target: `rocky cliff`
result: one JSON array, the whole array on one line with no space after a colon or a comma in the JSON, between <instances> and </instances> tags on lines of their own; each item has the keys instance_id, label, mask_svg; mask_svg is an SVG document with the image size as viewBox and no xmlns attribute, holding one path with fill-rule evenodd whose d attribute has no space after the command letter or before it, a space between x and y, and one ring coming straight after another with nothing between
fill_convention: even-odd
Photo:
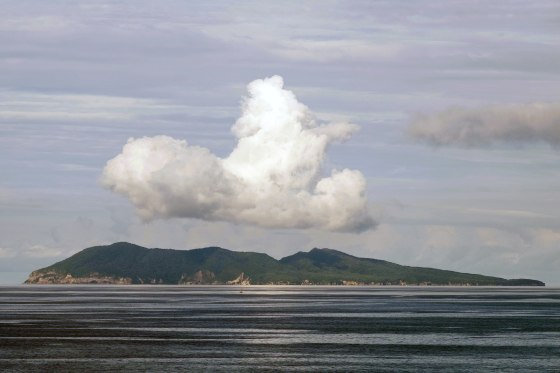
<instances>
[{"instance_id":1,"label":"rocky cliff","mask_svg":"<svg viewBox=\"0 0 560 373\"><path fill-rule=\"evenodd\" d=\"M68 273L61 273L54 271L33 271L25 282L27 284L110 284L125 285L132 284L132 279L130 278L108 276L104 276L97 273L92 273L87 276L79 277L75 277Z\"/></svg>"}]
</instances>

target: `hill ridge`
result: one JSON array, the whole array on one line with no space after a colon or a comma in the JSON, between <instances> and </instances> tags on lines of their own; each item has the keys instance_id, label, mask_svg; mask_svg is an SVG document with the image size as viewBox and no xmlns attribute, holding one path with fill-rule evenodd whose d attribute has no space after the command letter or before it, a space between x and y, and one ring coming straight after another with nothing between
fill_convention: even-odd
<instances>
[{"instance_id":1,"label":"hill ridge","mask_svg":"<svg viewBox=\"0 0 560 373\"><path fill-rule=\"evenodd\" d=\"M63 260L41 269L32 272L25 283L30 284L88 284L238 284L293 284L354 285L378 284L401 285L512 285L545 286L539 280L523 279L508 280L503 278L423 267L406 266L378 259L357 257L337 250L326 248L314 248L307 252L301 251L278 260L265 253L233 251L216 246L186 250L155 248L151 249L127 242L117 242L113 244L89 247Z\"/></svg>"}]
</instances>

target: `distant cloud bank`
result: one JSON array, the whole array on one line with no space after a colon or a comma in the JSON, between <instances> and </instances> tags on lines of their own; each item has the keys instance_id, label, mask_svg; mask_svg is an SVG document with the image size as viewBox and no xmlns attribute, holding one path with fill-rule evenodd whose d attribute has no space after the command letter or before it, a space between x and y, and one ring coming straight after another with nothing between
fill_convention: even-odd
<instances>
[{"instance_id":1,"label":"distant cloud bank","mask_svg":"<svg viewBox=\"0 0 560 373\"><path fill-rule=\"evenodd\" d=\"M189 145L186 141L164 136L146 137L128 140L121 153L106 164L102 178L104 186L129 198L143 219L183 217L213 221L217 220L248 224L271 228L317 228L336 231L360 232L374 227L375 223L368 211L366 196L366 180L360 171L347 169L332 170L329 177L321 174L327 148L331 142L347 140L359 127L349 123L318 124L309 109L298 101L292 92L283 88L283 79L277 75L263 80L256 80L248 85L249 96L243 102L241 116L233 126L232 131L238 139L236 147L227 158L219 158L203 147Z\"/></svg>"},{"instance_id":2,"label":"distant cloud bank","mask_svg":"<svg viewBox=\"0 0 560 373\"><path fill-rule=\"evenodd\" d=\"M471 109L456 107L431 115L416 115L408 129L408 133L413 139L437 146L444 146L451 145L467 147L477 147L486 146L501 142L522 144L537 142L543 142L555 147L560 147L560 103L536 103L526 104L491 106Z\"/></svg>"}]
</instances>

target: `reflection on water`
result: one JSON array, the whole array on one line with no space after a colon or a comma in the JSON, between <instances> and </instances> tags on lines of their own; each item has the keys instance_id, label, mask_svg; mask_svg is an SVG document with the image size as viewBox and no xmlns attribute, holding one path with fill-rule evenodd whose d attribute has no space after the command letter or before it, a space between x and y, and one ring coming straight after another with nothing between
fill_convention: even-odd
<instances>
[{"instance_id":1,"label":"reflection on water","mask_svg":"<svg viewBox=\"0 0 560 373\"><path fill-rule=\"evenodd\" d=\"M28 286L0 287L0 371L7 371L298 371L515 371L554 372L560 370L560 288L351 287L183 286Z\"/></svg>"}]
</instances>

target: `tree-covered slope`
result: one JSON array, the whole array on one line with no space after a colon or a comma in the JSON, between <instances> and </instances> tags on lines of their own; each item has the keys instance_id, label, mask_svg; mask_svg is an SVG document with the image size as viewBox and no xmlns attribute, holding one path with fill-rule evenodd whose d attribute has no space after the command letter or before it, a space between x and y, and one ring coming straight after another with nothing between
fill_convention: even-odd
<instances>
[{"instance_id":1,"label":"tree-covered slope","mask_svg":"<svg viewBox=\"0 0 560 373\"><path fill-rule=\"evenodd\" d=\"M242 272L246 271L255 274L255 279L259 279L261 273L275 270L281 267L277 261L266 254L246 252L235 252L216 247L211 247L191 250L151 249L124 242L119 242L111 245L90 247L64 260L35 272L69 274L74 278L85 277L96 277L91 274L130 279L132 283L153 283L176 284L180 282L215 282L224 283L235 278ZM215 276L212 280L207 277L195 279L197 271L209 271Z\"/></svg>"},{"instance_id":2,"label":"tree-covered slope","mask_svg":"<svg viewBox=\"0 0 560 373\"><path fill-rule=\"evenodd\" d=\"M395 284L403 283L420 284L523 285L545 285L539 281L522 279L508 280L501 278L427 268L403 266L382 260L359 258L335 250L323 249L314 249L309 252L300 252L277 261L266 254L249 252L236 252L217 247L212 247L190 250L150 249L124 242L109 245L90 247L64 260L42 269L33 272L26 283L141 283L174 284L187 283L224 284L229 282L258 284L277 283L299 284L303 283L326 284L374 283Z\"/></svg>"},{"instance_id":3,"label":"tree-covered slope","mask_svg":"<svg viewBox=\"0 0 560 373\"><path fill-rule=\"evenodd\" d=\"M426 283L439 284L507 285L509 280L501 278L481 275L456 272L431 268L405 266L381 260L355 257L335 250L325 249L314 249L309 252L300 252L280 260L280 262L291 266L297 269L299 273L305 273L310 281L316 281L320 279L331 281L342 278L350 281L384 283L395 283L400 281L412 284ZM531 280L516 280L528 284Z\"/></svg>"}]
</instances>

